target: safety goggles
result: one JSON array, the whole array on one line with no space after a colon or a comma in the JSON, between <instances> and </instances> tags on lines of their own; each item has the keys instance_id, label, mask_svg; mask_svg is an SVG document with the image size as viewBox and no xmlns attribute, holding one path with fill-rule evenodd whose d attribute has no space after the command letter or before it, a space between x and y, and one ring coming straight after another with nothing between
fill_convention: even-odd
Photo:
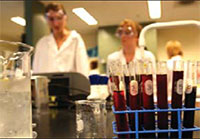
<instances>
[{"instance_id":1,"label":"safety goggles","mask_svg":"<svg viewBox=\"0 0 200 139\"><path fill-rule=\"evenodd\" d=\"M58 21L62 21L62 20L64 16L64 15L55 17L47 16L46 15L46 19L51 22Z\"/></svg>"},{"instance_id":2,"label":"safety goggles","mask_svg":"<svg viewBox=\"0 0 200 139\"><path fill-rule=\"evenodd\" d=\"M128 26L125 30L123 27L119 27L116 32L116 36L120 38L121 38L124 33L125 36L129 36L130 37L135 35L135 33L133 31L132 27L130 26Z\"/></svg>"},{"instance_id":3,"label":"safety goggles","mask_svg":"<svg viewBox=\"0 0 200 139\"><path fill-rule=\"evenodd\" d=\"M63 18L66 14L63 13L63 11L59 10L57 16L54 17L52 16L48 13L47 12L45 16L47 20L51 22L56 21L62 21Z\"/></svg>"}]
</instances>

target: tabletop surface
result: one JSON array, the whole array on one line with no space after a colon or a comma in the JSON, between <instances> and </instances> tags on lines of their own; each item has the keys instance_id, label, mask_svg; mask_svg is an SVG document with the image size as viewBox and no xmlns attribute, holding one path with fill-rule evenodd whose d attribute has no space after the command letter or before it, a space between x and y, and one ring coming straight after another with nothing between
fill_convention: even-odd
<instances>
[{"instance_id":1,"label":"tabletop surface","mask_svg":"<svg viewBox=\"0 0 200 139\"><path fill-rule=\"evenodd\" d=\"M36 138L77 138L76 131L76 118L75 109L61 108L48 108L50 109L45 109L38 111L37 109L33 109L33 123L35 123L38 125L33 129L38 133L38 137ZM112 126L112 121L116 120L115 119L114 115L111 109L108 109L107 112L107 116L106 136L107 138L111 138L115 136L113 133ZM196 126L200 127L200 111L196 111L195 114L195 124ZM200 136L200 131L196 132L194 132L193 137L195 138L199 138ZM199 103L195 106L200 107L200 103Z\"/></svg>"},{"instance_id":2,"label":"tabletop surface","mask_svg":"<svg viewBox=\"0 0 200 139\"><path fill-rule=\"evenodd\" d=\"M33 123L35 123L38 125L33 129L38 133L38 137L36 138L76 138L76 116L75 111L74 109L60 108L50 108L48 109L42 110L39 112L38 113L36 109L33 109ZM115 136L113 133L112 128L112 121L114 121L114 116L111 110L107 110L107 117L106 136L107 138L111 138Z\"/></svg>"}]
</instances>

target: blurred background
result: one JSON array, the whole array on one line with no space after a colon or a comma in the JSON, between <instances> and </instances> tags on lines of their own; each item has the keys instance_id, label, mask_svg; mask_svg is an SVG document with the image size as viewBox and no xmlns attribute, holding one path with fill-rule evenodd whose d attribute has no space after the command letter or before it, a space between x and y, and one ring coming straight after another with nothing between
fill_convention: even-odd
<instances>
[{"instance_id":1,"label":"blurred background","mask_svg":"<svg viewBox=\"0 0 200 139\"><path fill-rule=\"evenodd\" d=\"M107 55L120 49L120 40L115 36L115 32L118 25L123 19L128 18L138 22L143 25L143 27L149 24L159 22L164 22L186 20L195 20L200 21L200 1L191 0L171 1L160 1L160 17L154 18L150 17L150 8L147 1L71 1L39 1L0 1L0 39L12 41L20 41L35 46L37 41L44 35L49 34L49 29L44 14L44 8L48 3L53 2L62 3L67 13L68 19L67 24L70 29L74 29L80 33L84 40L87 48L90 59L96 58L98 61L98 68L101 73L105 73ZM182 43L184 54L184 59L200 60L199 51L200 53L200 29L194 26L182 26L178 27L165 29L153 29L148 31L145 37L147 44L147 49L155 54L156 60L167 60L167 55L165 49L165 43L169 40L178 40ZM97 23L93 25L89 25L78 17L73 11L74 8L83 8L96 19ZM14 17L21 17L23 21L21 25L17 24L11 20ZM13 50L8 48L8 52Z\"/></svg>"}]
</instances>

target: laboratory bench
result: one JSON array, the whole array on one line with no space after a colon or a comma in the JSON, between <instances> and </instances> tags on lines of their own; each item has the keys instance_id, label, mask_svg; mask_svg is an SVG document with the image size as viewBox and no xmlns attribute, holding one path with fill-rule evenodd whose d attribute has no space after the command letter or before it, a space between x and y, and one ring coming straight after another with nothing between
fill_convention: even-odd
<instances>
[{"instance_id":1,"label":"laboratory bench","mask_svg":"<svg viewBox=\"0 0 200 139\"><path fill-rule=\"evenodd\" d=\"M39 113L37 109L33 109L33 123L36 123L36 127L33 130L37 132L38 136L37 138L76 138L76 112L74 108L47 108L49 109L41 110ZM115 136L113 133L112 128L112 121L114 121L114 116L111 109L108 109L107 112L107 117L106 136L107 138L111 138Z\"/></svg>"},{"instance_id":2,"label":"laboratory bench","mask_svg":"<svg viewBox=\"0 0 200 139\"><path fill-rule=\"evenodd\" d=\"M38 136L37 138L77 138L76 131L76 113L75 108L72 107L68 108L62 107L64 108L57 108L51 107L53 108L48 108L41 110L40 110L33 108L33 123L35 123L38 125L33 130L37 132ZM109 138L110 138L117 136L113 134L112 125L112 121L116 120L115 119L114 115L111 108L107 108L107 116L106 137ZM195 114L195 125L199 127L200 127L200 111L196 111ZM194 135L194 138L199 138L200 136L200 131L195 131L193 135ZM200 107L200 103L198 102L196 105L196 107Z\"/></svg>"}]
</instances>

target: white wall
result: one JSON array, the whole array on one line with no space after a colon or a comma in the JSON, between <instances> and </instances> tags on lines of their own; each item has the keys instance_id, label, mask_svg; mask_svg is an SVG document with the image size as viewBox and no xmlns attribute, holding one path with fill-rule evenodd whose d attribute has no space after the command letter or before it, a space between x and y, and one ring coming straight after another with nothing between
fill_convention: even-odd
<instances>
[{"instance_id":1,"label":"white wall","mask_svg":"<svg viewBox=\"0 0 200 139\"><path fill-rule=\"evenodd\" d=\"M147 49L153 53L156 58L157 58L157 30L156 29L152 29L148 31L147 31L145 35L146 45Z\"/></svg>"},{"instance_id":2,"label":"white wall","mask_svg":"<svg viewBox=\"0 0 200 139\"><path fill-rule=\"evenodd\" d=\"M179 40L182 44L184 56L183 55L184 60L200 60L200 28L199 28L195 26L179 26L181 27L177 27L168 29L158 29L157 32L157 60L168 60L166 52L165 45L168 40Z\"/></svg>"}]
</instances>

